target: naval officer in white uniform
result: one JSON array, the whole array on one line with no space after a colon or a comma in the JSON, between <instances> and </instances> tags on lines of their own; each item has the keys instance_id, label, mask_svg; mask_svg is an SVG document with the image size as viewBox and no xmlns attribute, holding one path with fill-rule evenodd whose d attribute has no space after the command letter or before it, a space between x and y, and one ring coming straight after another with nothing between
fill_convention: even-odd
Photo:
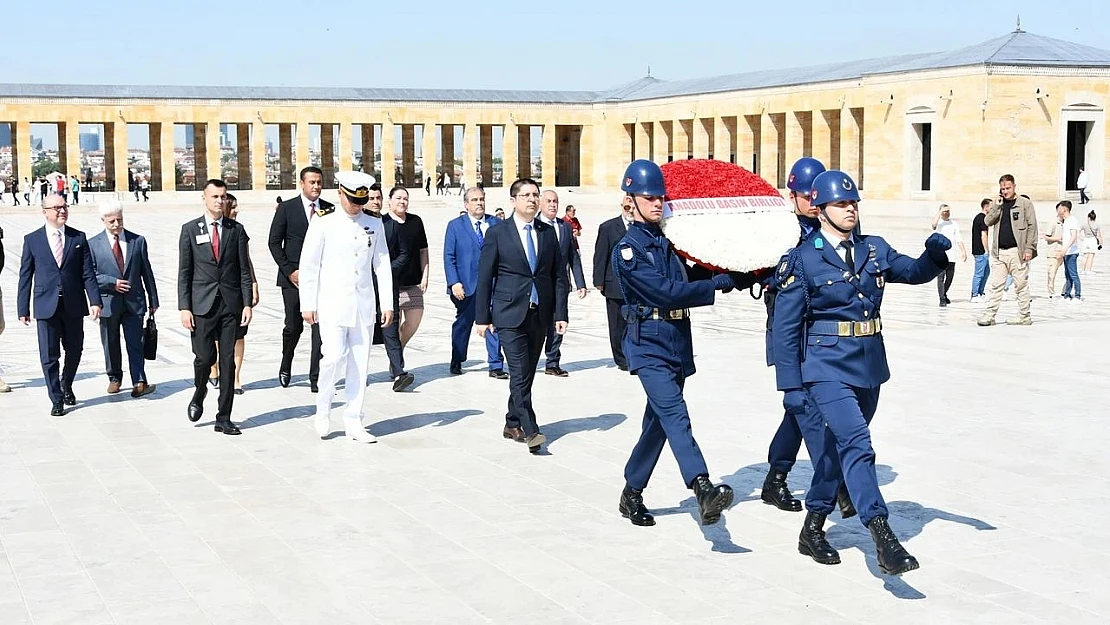
<instances>
[{"instance_id":1,"label":"naval officer in white uniform","mask_svg":"<svg viewBox=\"0 0 1110 625\"><path fill-rule=\"evenodd\" d=\"M338 376L345 376L346 403L343 413L344 429L349 440L370 443L377 441L362 424L362 411L374 325L377 320L377 293L391 294L393 290L390 259L381 219L363 210L376 179L363 172L347 171L336 173L341 209L312 220L307 232L300 260L300 288L302 316L307 323L319 323L322 348L315 428L322 439L330 433L330 410ZM381 324L386 327L392 320L392 305L381 306ZM378 290L374 284L375 272L378 280Z\"/></svg>"}]
</instances>

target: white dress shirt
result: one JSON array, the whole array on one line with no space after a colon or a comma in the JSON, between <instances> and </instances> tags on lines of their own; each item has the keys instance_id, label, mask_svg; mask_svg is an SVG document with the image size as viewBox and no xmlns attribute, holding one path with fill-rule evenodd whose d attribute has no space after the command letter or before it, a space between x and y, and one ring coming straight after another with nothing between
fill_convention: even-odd
<instances>
[{"instance_id":1,"label":"white dress shirt","mask_svg":"<svg viewBox=\"0 0 1110 625\"><path fill-rule=\"evenodd\" d=\"M543 217L543 221L551 225L554 229L557 241L561 241L560 230L559 225L556 219L547 220L549 219Z\"/></svg>"},{"instance_id":2,"label":"white dress shirt","mask_svg":"<svg viewBox=\"0 0 1110 625\"><path fill-rule=\"evenodd\" d=\"M120 235L118 238L122 254L124 258L126 258L128 246L128 243ZM105 232L109 243L109 249L111 249L115 246L116 235L114 235L105 228Z\"/></svg>"},{"instance_id":3,"label":"white dress shirt","mask_svg":"<svg viewBox=\"0 0 1110 625\"><path fill-rule=\"evenodd\" d=\"M539 252L537 235L534 222L518 222L517 224L519 237L527 259L528 246L526 237L531 236L532 240L537 256L537 263L538 261L538 252ZM531 225L532 227L530 233L524 229L524 225Z\"/></svg>"},{"instance_id":4,"label":"white dress shirt","mask_svg":"<svg viewBox=\"0 0 1110 625\"><path fill-rule=\"evenodd\" d=\"M306 220L310 221L313 219L312 214L315 210L310 206L314 204L317 210L320 206L318 198L315 202L310 200L305 196L301 193L301 197L305 212Z\"/></svg>"},{"instance_id":5,"label":"white dress shirt","mask_svg":"<svg viewBox=\"0 0 1110 625\"><path fill-rule=\"evenodd\" d=\"M489 227L489 223L484 218L480 219L476 219L468 216L470 220L471 224L471 229L474 230L479 227L481 228L481 232L484 238L487 234Z\"/></svg>"}]
</instances>

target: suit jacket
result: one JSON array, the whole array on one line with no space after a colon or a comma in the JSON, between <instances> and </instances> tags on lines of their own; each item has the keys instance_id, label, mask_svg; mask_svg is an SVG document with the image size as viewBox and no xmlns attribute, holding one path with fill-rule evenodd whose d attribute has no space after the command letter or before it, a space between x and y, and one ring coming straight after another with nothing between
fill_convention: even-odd
<instances>
[{"instance_id":1,"label":"suit jacket","mask_svg":"<svg viewBox=\"0 0 1110 625\"><path fill-rule=\"evenodd\" d=\"M624 224L623 216L618 216L602 223L599 227L594 251L593 266L593 284L602 290L603 294L606 298L617 300L623 300L619 283L611 265L612 251L619 241L625 236L627 229Z\"/></svg>"},{"instance_id":2,"label":"suit jacket","mask_svg":"<svg viewBox=\"0 0 1110 625\"><path fill-rule=\"evenodd\" d=\"M466 213L448 222L444 246L444 267L447 286L447 294L451 295L451 285L458 283L462 283L466 297L475 294L477 284L479 259L482 249L479 245L471 217ZM485 236L488 243L488 237L494 226L502 222L499 218L487 214L482 218L488 225Z\"/></svg>"},{"instance_id":3,"label":"suit jacket","mask_svg":"<svg viewBox=\"0 0 1110 625\"><path fill-rule=\"evenodd\" d=\"M63 257L61 267L57 265L45 226L25 235L18 283L17 302L18 317L30 317L32 289L34 294L34 318L45 319L55 316L60 293L66 312L69 316L88 316L88 304L100 306L102 302L98 291L94 266L85 234L68 226L63 226Z\"/></svg>"},{"instance_id":4,"label":"suit jacket","mask_svg":"<svg viewBox=\"0 0 1110 625\"><path fill-rule=\"evenodd\" d=\"M159 308L159 300L153 272L149 259L147 244L144 237L124 229L121 234L121 239L126 248L124 255L124 271L121 273L114 257L107 233L102 231L88 240L103 306L101 317L111 317L118 313L127 312L140 316L146 315L148 305L146 296L149 291L150 307ZM115 290L115 282L120 279L127 280L130 284L130 290L122 295Z\"/></svg>"},{"instance_id":5,"label":"suit jacket","mask_svg":"<svg viewBox=\"0 0 1110 625\"><path fill-rule=\"evenodd\" d=\"M390 297L394 290L390 260L381 218L362 212L351 219L345 212L339 211L314 219L307 233L303 250L300 294L301 312L316 311L320 324L333 324L342 327L355 327L360 320L366 326L374 325L378 319L377 294L381 293L383 298Z\"/></svg>"},{"instance_id":6,"label":"suit jacket","mask_svg":"<svg viewBox=\"0 0 1110 625\"><path fill-rule=\"evenodd\" d=\"M561 218L556 218L553 223L558 230L557 238L561 259L565 262L564 269L569 268L576 289L582 289L587 288L583 272L580 252L576 246L571 226Z\"/></svg>"},{"instance_id":7,"label":"suit jacket","mask_svg":"<svg viewBox=\"0 0 1110 625\"><path fill-rule=\"evenodd\" d=\"M178 310L189 310L194 314L205 315L215 307L217 292L229 308L238 312L251 303L253 294L253 283L251 275L247 239L243 226L230 218L224 217L219 231L220 241L220 258L218 263L213 254L209 221L206 215L183 224L179 240L178 291Z\"/></svg>"},{"instance_id":8,"label":"suit jacket","mask_svg":"<svg viewBox=\"0 0 1110 625\"><path fill-rule=\"evenodd\" d=\"M476 297L476 325L492 324L498 328L509 328L522 326L529 308L531 289L534 284L538 293L538 307L541 321L545 326L556 321L567 321L569 285L566 270L566 262L562 259L552 226L537 220L533 222L537 240L537 259L535 272L530 268L515 218L510 218L488 231L479 261Z\"/></svg>"},{"instance_id":9,"label":"suit jacket","mask_svg":"<svg viewBox=\"0 0 1110 625\"><path fill-rule=\"evenodd\" d=\"M269 233L268 244L271 254L278 266L276 285L286 288L295 288L288 276L298 269L302 250L309 223L306 213L307 208L303 202L302 197L299 193L295 198L282 202L276 209ZM322 199L317 199L318 211L329 213L334 211L334 205Z\"/></svg>"}]
</instances>

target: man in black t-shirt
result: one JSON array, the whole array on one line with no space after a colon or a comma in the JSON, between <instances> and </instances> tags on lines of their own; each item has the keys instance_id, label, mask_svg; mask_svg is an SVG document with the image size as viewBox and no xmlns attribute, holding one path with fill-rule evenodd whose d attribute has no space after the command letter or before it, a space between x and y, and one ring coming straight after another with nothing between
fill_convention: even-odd
<instances>
[{"instance_id":1,"label":"man in black t-shirt","mask_svg":"<svg viewBox=\"0 0 1110 625\"><path fill-rule=\"evenodd\" d=\"M1017 195L1015 179L1011 174L1005 174L999 180L999 197L997 201L993 201L987 210L984 221L990 229L988 250L991 260L991 275L988 287L988 301L982 315L977 321L978 326L993 326L1002 300L1002 296L1007 278L1012 277L1016 292L1018 308L1018 316L1007 321L1009 325L1027 326L1032 324L1028 275L1029 263L1037 256L1038 232L1035 209L1028 197Z\"/></svg>"},{"instance_id":2,"label":"man in black t-shirt","mask_svg":"<svg viewBox=\"0 0 1110 625\"><path fill-rule=\"evenodd\" d=\"M974 274L972 282L971 295L972 301L985 295L985 290L990 272L987 237L988 229L985 223L985 217L992 202L991 198L986 198L981 201L981 212L974 218L972 226L972 253L974 261Z\"/></svg>"},{"instance_id":3,"label":"man in black t-shirt","mask_svg":"<svg viewBox=\"0 0 1110 625\"><path fill-rule=\"evenodd\" d=\"M396 291L396 312L392 325L383 328L383 338L390 363L390 373L394 383L393 390L399 392L410 386L416 378L404 368L403 349L418 329L423 315L423 295L428 285L429 271L428 241L421 217L408 212L409 195L405 187L394 187L389 194L390 211L382 215L388 249L390 253L394 287Z\"/></svg>"}]
</instances>

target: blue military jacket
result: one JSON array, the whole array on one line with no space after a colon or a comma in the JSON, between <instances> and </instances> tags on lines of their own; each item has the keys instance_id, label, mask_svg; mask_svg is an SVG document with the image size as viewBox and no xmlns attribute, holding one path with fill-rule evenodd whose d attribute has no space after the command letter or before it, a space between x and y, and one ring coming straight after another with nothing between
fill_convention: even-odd
<instances>
[{"instance_id":1,"label":"blue military jacket","mask_svg":"<svg viewBox=\"0 0 1110 625\"><path fill-rule=\"evenodd\" d=\"M715 300L715 289L711 279L688 282L682 264L658 226L635 221L613 250L612 266L622 290L625 303L621 310L627 323L623 341L624 351L632 373L649 364L663 364L689 376L695 372L689 319L651 319L653 308L660 313L713 304Z\"/></svg>"},{"instance_id":2,"label":"blue military jacket","mask_svg":"<svg viewBox=\"0 0 1110 625\"><path fill-rule=\"evenodd\" d=\"M774 344L772 328L777 285L777 277L774 273L765 279L763 284L764 290L763 296L766 306L767 312L766 335L765 339L766 345L766 360L767 366L774 366ZM796 215L799 223L800 233L797 245L801 245L812 234L820 230L820 223L817 219L801 215Z\"/></svg>"},{"instance_id":3,"label":"blue military jacket","mask_svg":"<svg viewBox=\"0 0 1110 625\"><path fill-rule=\"evenodd\" d=\"M858 322L850 332L874 330L879 314L886 283L922 284L935 278L947 265L947 256L926 251L917 259L898 253L881 236L853 235L855 267L849 268L835 250L839 241L827 239L823 232L817 232L784 257L776 272L778 292L772 326L777 384L779 390L801 389L806 382L836 381L860 388L876 388L890 378L881 332L866 336L839 336L836 322Z\"/></svg>"}]
</instances>

